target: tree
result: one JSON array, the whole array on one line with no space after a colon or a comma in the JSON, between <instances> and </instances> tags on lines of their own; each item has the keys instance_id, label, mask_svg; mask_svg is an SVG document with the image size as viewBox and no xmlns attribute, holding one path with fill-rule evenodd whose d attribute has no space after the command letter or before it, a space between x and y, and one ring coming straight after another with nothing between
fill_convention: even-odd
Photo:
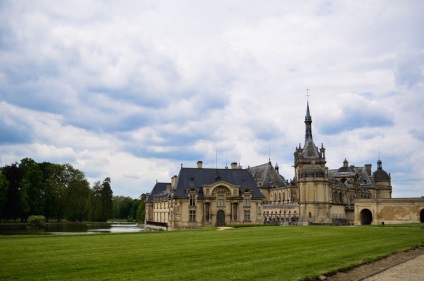
<instances>
[{"instance_id":1,"label":"tree","mask_svg":"<svg viewBox=\"0 0 424 281\"><path fill-rule=\"evenodd\" d=\"M103 181L102 185L101 194L102 204L102 208L101 217L102 221L107 221L107 219L112 217L113 206L112 201L113 196L113 192L111 188L111 181L109 177L108 177Z\"/></svg>"},{"instance_id":2,"label":"tree","mask_svg":"<svg viewBox=\"0 0 424 281\"><path fill-rule=\"evenodd\" d=\"M30 215L44 215L47 221L52 217L57 217L58 222L67 217L71 220L80 220L88 218L88 205L90 194L90 188L83 172L74 168L69 164L54 164L47 162L37 163L30 158L23 158L19 165L16 163L4 167L0 170L1 174L0 179L0 214L2 219L9 220L15 220L20 217L22 221L26 221ZM109 194L105 185L105 194ZM110 178L109 180L109 189L110 187Z\"/></svg>"},{"instance_id":3,"label":"tree","mask_svg":"<svg viewBox=\"0 0 424 281\"><path fill-rule=\"evenodd\" d=\"M147 198L146 194L142 193L140 197L140 202L138 206L137 213L137 221L142 222L146 221L145 220L145 206Z\"/></svg>"},{"instance_id":4,"label":"tree","mask_svg":"<svg viewBox=\"0 0 424 281\"><path fill-rule=\"evenodd\" d=\"M69 183L65 192L65 215L69 221L82 221L88 218L88 206L89 202L90 190L88 182L84 179L79 181L75 180Z\"/></svg>"},{"instance_id":5,"label":"tree","mask_svg":"<svg viewBox=\"0 0 424 281\"><path fill-rule=\"evenodd\" d=\"M47 162L39 163L39 166L43 173L44 179L43 177L44 187L44 216L47 223L51 217L58 217L59 201L59 184L57 181L57 174L62 170L62 166L58 164L55 164Z\"/></svg>"},{"instance_id":6,"label":"tree","mask_svg":"<svg viewBox=\"0 0 424 281\"><path fill-rule=\"evenodd\" d=\"M138 209L140 202L140 200L138 199L134 199L131 201L133 201L130 213L129 219L132 220L137 221L137 215Z\"/></svg>"},{"instance_id":7,"label":"tree","mask_svg":"<svg viewBox=\"0 0 424 281\"><path fill-rule=\"evenodd\" d=\"M114 196L112 200L113 210L112 218L117 219L130 219L132 215L132 210L134 205L134 201L135 200L130 197L118 196Z\"/></svg>"},{"instance_id":8,"label":"tree","mask_svg":"<svg viewBox=\"0 0 424 281\"><path fill-rule=\"evenodd\" d=\"M17 163L14 163L9 166L5 166L2 170L2 172L6 179L9 183L6 195L6 202L5 202L2 214L3 219L8 220L6 221L12 220L16 220L20 215L20 203L19 205L20 190L19 186L21 178L21 171Z\"/></svg>"},{"instance_id":9,"label":"tree","mask_svg":"<svg viewBox=\"0 0 424 281\"><path fill-rule=\"evenodd\" d=\"M30 158L25 158L21 160L19 168L22 170L22 178L20 182L20 201L22 213L22 217L25 222L29 215L40 215L44 213L45 200L44 195L45 193L43 181L43 172L40 167L35 161Z\"/></svg>"},{"instance_id":10,"label":"tree","mask_svg":"<svg viewBox=\"0 0 424 281\"><path fill-rule=\"evenodd\" d=\"M90 201L89 220L92 221L101 221L102 213L102 200L101 196L102 186L100 182L101 181L98 181L94 183L90 193Z\"/></svg>"},{"instance_id":11,"label":"tree","mask_svg":"<svg viewBox=\"0 0 424 281\"><path fill-rule=\"evenodd\" d=\"M9 185L9 183L6 178L3 174L2 169L0 171L0 218L2 217L3 213L3 209L5 205L7 198L7 192Z\"/></svg>"},{"instance_id":12,"label":"tree","mask_svg":"<svg viewBox=\"0 0 424 281\"><path fill-rule=\"evenodd\" d=\"M54 180L57 187L58 213L57 211L58 221L64 216L72 221L80 220L81 222L84 218L88 218L88 205L90 193L89 184L85 177L84 173L67 163L58 166ZM72 208L80 208L77 210Z\"/></svg>"},{"instance_id":13,"label":"tree","mask_svg":"<svg viewBox=\"0 0 424 281\"><path fill-rule=\"evenodd\" d=\"M98 181L94 183L90 193L90 197L89 218L92 221L99 221L104 222L113 217L113 193L110 185L111 181L109 177L108 177L101 183Z\"/></svg>"}]
</instances>

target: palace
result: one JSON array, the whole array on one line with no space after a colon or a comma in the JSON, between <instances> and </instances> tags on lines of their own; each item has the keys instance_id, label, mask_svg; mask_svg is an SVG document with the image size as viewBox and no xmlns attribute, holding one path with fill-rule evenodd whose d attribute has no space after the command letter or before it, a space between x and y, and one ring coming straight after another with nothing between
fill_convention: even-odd
<instances>
[{"instance_id":1,"label":"palace","mask_svg":"<svg viewBox=\"0 0 424 281\"><path fill-rule=\"evenodd\" d=\"M291 225L330 224L335 225L358 224L370 224L424 221L424 198L392 199L391 176L383 169L381 160L377 160L377 168L373 173L371 164L366 164L362 167L351 166L345 158L342 167L335 169L327 169L324 144L319 148L314 143L312 133L312 118L310 114L309 103L307 103L305 122L305 138L303 147L299 144L294 153L294 178L289 181L279 174L279 165L273 166L271 162L245 169L235 163L231 163L231 168L204 168L202 161L198 161L196 169L182 167L178 175L171 178L171 182L157 182L147 198L145 227L150 228L174 229L247 224L268 224Z\"/></svg>"}]
</instances>

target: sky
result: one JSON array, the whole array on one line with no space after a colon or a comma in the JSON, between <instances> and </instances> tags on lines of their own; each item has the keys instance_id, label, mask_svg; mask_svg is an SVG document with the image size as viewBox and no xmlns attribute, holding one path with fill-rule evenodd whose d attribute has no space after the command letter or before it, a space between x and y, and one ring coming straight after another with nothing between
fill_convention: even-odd
<instances>
[{"instance_id":1,"label":"sky","mask_svg":"<svg viewBox=\"0 0 424 281\"><path fill-rule=\"evenodd\" d=\"M295 147L304 144L306 103L308 98L312 119L312 131L315 144L326 148L327 165L331 170L341 167L345 158L350 165L361 166L369 162L376 171L378 158L382 160L384 170L391 174L394 197L419 197L424 195L424 26L423 1L222 1L38 1L2 0L0 4L0 165L5 167L28 156L38 162L68 163L84 172L90 183L110 177L113 194L137 198L143 193L150 192L156 182L170 182L172 176L178 174L181 166L196 167L196 161L201 160L205 168L223 168L235 161L245 168L271 162L279 165L281 174L287 179L292 179Z\"/></svg>"}]
</instances>

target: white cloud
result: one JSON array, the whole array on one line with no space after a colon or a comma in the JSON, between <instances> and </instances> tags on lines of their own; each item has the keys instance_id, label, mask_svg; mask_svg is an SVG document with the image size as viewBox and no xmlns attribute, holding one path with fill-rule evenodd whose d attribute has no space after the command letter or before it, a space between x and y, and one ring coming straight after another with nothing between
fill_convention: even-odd
<instances>
[{"instance_id":1,"label":"white cloud","mask_svg":"<svg viewBox=\"0 0 424 281\"><path fill-rule=\"evenodd\" d=\"M309 88L315 144L325 143L329 168L340 167L345 157L354 165L375 164L380 150L385 169L393 174L394 194L412 196L424 175L424 165L418 160L424 155L415 148L422 146L424 141L419 124L423 123L423 56L424 36L421 31L423 3L411 1L384 1L290 2L270 1L265 5L259 1L213 2L126 1L122 2L82 1L57 4L50 2L5 1L0 7L0 128L6 132L0 139L0 149L4 161L15 162L24 157L33 157L36 161L69 162L84 171L92 181L111 177L115 194L137 197L143 192L148 192L156 180L165 181L178 172L179 165L194 166L197 160L203 160L206 166L215 167L217 152L219 167L236 160L244 166L267 162L271 149L271 158L286 178L293 178L292 164L295 145L304 141L305 89Z\"/></svg>"}]
</instances>

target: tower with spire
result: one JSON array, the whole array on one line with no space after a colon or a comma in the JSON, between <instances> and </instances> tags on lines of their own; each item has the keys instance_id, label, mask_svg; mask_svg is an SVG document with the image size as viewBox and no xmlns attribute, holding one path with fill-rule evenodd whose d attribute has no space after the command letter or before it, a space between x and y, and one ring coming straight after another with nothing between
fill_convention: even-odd
<instances>
[{"instance_id":1,"label":"tower with spire","mask_svg":"<svg viewBox=\"0 0 424 281\"><path fill-rule=\"evenodd\" d=\"M309 101L307 101L307 105L305 119L305 138L303 148L300 143L295 151L294 156L295 179L298 186L300 216L298 221L306 223L328 223L331 219L330 213L331 195L326 164L325 149L322 143L319 149L313 141L312 128L312 119L309 107Z\"/></svg>"}]
</instances>

